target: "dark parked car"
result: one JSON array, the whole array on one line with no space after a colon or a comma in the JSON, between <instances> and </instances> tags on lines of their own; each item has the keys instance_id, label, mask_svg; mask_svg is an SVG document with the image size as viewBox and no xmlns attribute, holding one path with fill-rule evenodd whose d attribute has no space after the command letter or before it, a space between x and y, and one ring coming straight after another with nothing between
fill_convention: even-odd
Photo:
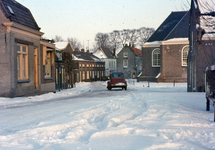
<instances>
[{"instance_id":1,"label":"dark parked car","mask_svg":"<svg viewBox=\"0 0 215 150\"><path fill-rule=\"evenodd\" d=\"M107 83L107 87L109 91L110 90L113 88L121 88L127 90L127 82L125 81L124 74L121 72L112 72L110 75L110 79Z\"/></svg>"}]
</instances>

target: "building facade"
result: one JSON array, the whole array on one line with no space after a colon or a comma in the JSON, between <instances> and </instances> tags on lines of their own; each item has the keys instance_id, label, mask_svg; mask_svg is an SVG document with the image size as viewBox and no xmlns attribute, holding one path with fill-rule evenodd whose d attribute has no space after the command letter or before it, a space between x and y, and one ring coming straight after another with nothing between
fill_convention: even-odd
<instances>
[{"instance_id":1,"label":"building facade","mask_svg":"<svg viewBox=\"0 0 215 150\"><path fill-rule=\"evenodd\" d=\"M41 53L40 59L41 57L40 61L41 83L41 92L54 92L55 90L55 56L55 44L53 44L53 41L45 39L42 39L40 42L40 51L41 49L40 55Z\"/></svg>"},{"instance_id":2,"label":"building facade","mask_svg":"<svg viewBox=\"0 0 215 150\"><path fill-rule=\"evenodd\" d=\"M94 55L89 52L89 49L86 53L83 48L80 52L76 47L76 49L73 53L73 64L74 78L75 82L89 82L96 81L101 79L101 77L105 75L105 61L101 59L100 59Z\"/></svg>"},{"instance_id":3,"label":"building facade","mask_svg":"<svg viewBox=\"0 0 215 150\"><path fill-rule=\"evenodd\" d=\"M0 0L0 23L1 21L0 30L0 89L0 96L7 97L13 97L36 93L41 90L41 83L40 60L40 39L43 34L40 30L29 9L18 3L12 0Z\"/></svg>"},{"instance_id":4,"label":"building facade","mask_svg":"<svg viewBox=\"0 0 215 150\"><path fill-rule=\"evenodd\" d=\"M188 32L189 28L189 12L172 12L167 18L154 33L143 46L143 53L142 58L143 62L142 69L142 74L139 79L143 81L162 82L187 82L187 58L189 50Z\"/></svg>"},{"instance_id":5,"label":"building facade","mask_svg":"<svg viewBox=\"0 0 215 150\"><path fill-rule=\"evenodd\" d=\"M72 54L74 50L70 42L56 42L55 44L56 48L56 52L55 57L56 58L55 65L56 69L55 67L56 77L55 75L56 81L56 90L58 90L70 88L74 87L74 73L72 69L73 63L72 58Z\"/></svg>"},{"instance_id":6,"label":"building facade","mask_svg":"<svg viewBox=\"0 0 215 150\"><path fill-rule=\"evenodd\" d=\"M137 77L142 71L142 51L138 49L134 48L134 46L131 46L125 45L121 51L117 54L117 71L119 72L123 72L125 76L126 79L137 79Z\"/></svg>"},{"instance_id":7,"label":"building facade","mask_svg":"<svg viewBox=\"0 0 215 150\"><path fill-rule=\"evenodd\" d=\"M97 49L93 54L99 58L104 60L105 62L105 74L103 75L108 76L110 75L110 71L116 72L117 70L117 60L115 55L115 51L113 54L110 50L110 49L102 47L101 47Z\"/></svg>"}]
</instances>

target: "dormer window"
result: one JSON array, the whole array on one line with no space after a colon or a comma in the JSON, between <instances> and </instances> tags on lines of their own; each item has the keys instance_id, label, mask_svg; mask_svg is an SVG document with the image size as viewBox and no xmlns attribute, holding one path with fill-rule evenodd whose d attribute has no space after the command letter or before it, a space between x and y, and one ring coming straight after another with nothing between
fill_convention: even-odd
<instances>
[{"instance_id":1,"label":"dormer window","mask_svg":"<svg viewBox=\"0 0 215 150\"><path fill-rule=\"evenodd\" d=\"M7 5L7 7L12 15L13 13L14 15L14 12L11 7Z\"/></svg>"}]
</instances>

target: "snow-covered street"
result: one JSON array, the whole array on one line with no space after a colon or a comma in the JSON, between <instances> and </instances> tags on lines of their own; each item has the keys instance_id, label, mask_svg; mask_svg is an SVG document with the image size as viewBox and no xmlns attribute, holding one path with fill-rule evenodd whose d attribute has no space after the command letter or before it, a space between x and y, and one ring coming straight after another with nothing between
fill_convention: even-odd
<instances>
[{"instance_id":1,"label":"snow-covered street","mask_svg":"<svg viewBox=\"0 0 215 150\"><path fill-rule=\"evenodd\" d=\"M128 85L128 90L115 89L109 92L106 87L106 82L94 82L92 83L80 83L76 84L76 88L65 90L55 93L49 93L38 96L11 98L0 98L0 149L54 149L58 150L71 149L84 149L88 150L101 149L159 149L215 149L215 124L213 121L213 107L210 112L205 111L206 101L203 93L186 93L186 83L176 83L175 87L170 83L150 83L150 88L146 82L141 82Z\"/></svg>"}]
</instances>

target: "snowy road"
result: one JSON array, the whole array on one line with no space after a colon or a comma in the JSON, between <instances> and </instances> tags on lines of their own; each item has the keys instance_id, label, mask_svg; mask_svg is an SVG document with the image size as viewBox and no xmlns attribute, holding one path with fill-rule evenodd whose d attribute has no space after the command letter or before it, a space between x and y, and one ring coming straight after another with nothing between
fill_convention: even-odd
<instances>
[{"instance_id":1,"label":"snowy road","mask_svg":"<svg viewBox=\"0 0 215 150\"><path fill-rule=\"evenodd\" d=\"M39 96L18 98L11 99L7 98L0 98L0 149L84 149L88 150L99 149L215 149L215 124L213 121L213 109L209 112L205 112L205 104L204 93L186 93L186 84L176 84L176 88L169 84L151 84L149 88L146 83L137 83L134 85L129 85L127 91L123 90L116 90L108 91L105 87L106 82L95 82L93 83L79 83L76 88L61 91L56 93L50 93Z\"/></svg>"}]
</instances>

